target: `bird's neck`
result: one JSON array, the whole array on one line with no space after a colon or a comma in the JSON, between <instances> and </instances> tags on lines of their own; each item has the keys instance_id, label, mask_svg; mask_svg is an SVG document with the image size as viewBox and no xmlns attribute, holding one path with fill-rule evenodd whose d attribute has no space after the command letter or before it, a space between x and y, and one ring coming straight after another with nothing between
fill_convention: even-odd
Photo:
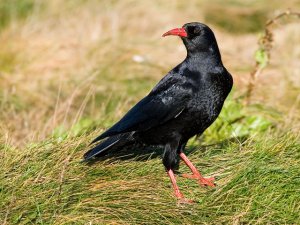
<instances>
[{"instance_id":1,"label":"bird's neck","mask_svg":"<svg viewBox=\"0 0 300 225\"><path fill-rule=\"evenodd\" d=\"M188 64L189 66L194 67L195 70L200 67L203 69L204 68L212 68L221 67L223 66L220 53L218 48L216 47L218 46L214 46L207 49L198 51L196 52L189 52L188 50L187 56L185 60Z\"/></svg>"}]
</instances>

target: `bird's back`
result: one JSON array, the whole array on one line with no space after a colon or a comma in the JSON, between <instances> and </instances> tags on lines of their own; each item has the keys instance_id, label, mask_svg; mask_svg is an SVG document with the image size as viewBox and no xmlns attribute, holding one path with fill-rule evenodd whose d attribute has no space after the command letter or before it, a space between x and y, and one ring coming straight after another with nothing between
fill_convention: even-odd
<instances>
[{"instance_id":1,"label":"bird's back","mask_svg":"<svg viewBox=\"0 0 300 225\"><path fill-rule=\"evenodd\" d=\"M188 139L196 134L200 134L213 123L218 116L222 108L224 102L232 87L232 78L225 68L212 72L203 73L190 71L187 66L183 65L182 67L176 69L176 76L182 76L176 80L181 83L179 84L173 81L177 79L172 78L172 73L175 71L171 71L169 75L162 80L165 83L169 83L173 82L171 86L176 90L177 85L184 88L185 92L189 92L191 97L184 102L183 109L177 116L166 122L143 132L137 132L136 136L142 139L142 141L148 144L164 144L168 142L177 135L181 136L181 139ZM160 93L163 99L164 92L168 92L171 90L167 89ZM165 86L163 84L158 85L153 91L155 94L156 88Z\"/></svg>"}]
</instances>

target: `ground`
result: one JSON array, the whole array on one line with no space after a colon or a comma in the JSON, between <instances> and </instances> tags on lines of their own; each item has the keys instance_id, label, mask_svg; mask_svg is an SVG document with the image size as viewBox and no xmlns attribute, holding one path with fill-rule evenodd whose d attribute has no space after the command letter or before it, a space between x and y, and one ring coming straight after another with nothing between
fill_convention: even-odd
<instances>
[{"instance_id":1,"label":"ground","mask_svg":"<svg viewBox=\"0 0 300 225\"><path fill-rule=\"evenodd\" d=\"M299 11L300 5L298 1L279 2L269 1L189 1L189 5L183 0L171 1L102 1L16 0L8 1L0 0L0 140L0 220L2 224L211 224L297 224L300 220L300 176L300 131L300 70L299 66L300 48L298 44L300 40L299 18L291 17L282 19L273 27L274 41L269 64L256 79L250 104L245 103L244 94L255 63L255 53L266 21L289 8L294 11ZM195 181L182 178L180 174L189 170L181 164L178 174L179 186L186 197L195 200L194 204L178 204L173 195L169 180L161 163L161 149L155 149L124 151L90 165L79 163L91 140L116 121L135 103L142 97L172 68L185 58L185 50L179 38L172 37L161 38L165 31L192 21L200 21L206 23L214 30L221 52L224 64L234 77L234 88L226 103L218 120L202 137L193 138L188 144L186 153L204 175L217 177L217 187L213 189L199 187Z\"/></svg>"}]
</instances>

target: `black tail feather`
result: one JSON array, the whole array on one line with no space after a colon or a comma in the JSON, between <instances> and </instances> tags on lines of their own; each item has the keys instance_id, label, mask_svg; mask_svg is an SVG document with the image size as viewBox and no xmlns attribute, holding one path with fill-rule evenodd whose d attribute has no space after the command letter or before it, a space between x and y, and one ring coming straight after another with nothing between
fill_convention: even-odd
<instances>
[{"instance_id":1,"label":"black tail feather","mask_svg":"<svg viewBox=\"0 0 300 225\"><path fill-rule=\"evenodd\" d=\"M84 157L84 161L91 160L89 159L93 158L103 152L107 150L120 141L118 140L111 140L111 138L109 138L95 147L91 149L87 152L85 153L83 157Z\"/></svg>"},{"instance_id":2,"label":"black tail feather","mask_svg":"<svg viewBox=\"0 0 300 225\"><path fill-rule=\"evenodd\" d=\"M103 140L102 135L101 135L99 136L93 140L92 141L90 144L91 145L101 140L102 138Z\"/></svg>"},{"instance_id":3,"label":"black tail feather","mask_svg":"<svg viewBox=\"0 0 300 225\"><path fill-rule=\"evenodd\" d=\"M83 157L84 158L83 161L87 161L108 150L114 148L121 148L127 145L134 143L134 139L132 136L133 133L131 132L129 133L121 134L110 137L105 140L96 146L85 153Z\"/></svg>"}]
</instances>

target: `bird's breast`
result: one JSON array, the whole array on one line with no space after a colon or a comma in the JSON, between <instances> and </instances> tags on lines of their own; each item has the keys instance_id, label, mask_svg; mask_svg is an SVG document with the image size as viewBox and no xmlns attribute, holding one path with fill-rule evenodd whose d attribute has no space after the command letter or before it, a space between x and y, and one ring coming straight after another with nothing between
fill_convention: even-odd
<instances>
[{"instance_id":1,"label":"bird's breast","mask_svg":"<svg viewBox=\"0 0 300 225\"><path fill-rule=\"evenodd\" d=\"M200 87L197 92L195 92L193 97L188 104L187 111L185 116L187 119L191 117L191 123L190 121L192 132L196 134L201 133L214 122L220 113L223 106L224 102L230 91L233 83L228 82L222 77L218 77L209 77L208 79L201 83Z\"/></svg>"}]
</instances>

